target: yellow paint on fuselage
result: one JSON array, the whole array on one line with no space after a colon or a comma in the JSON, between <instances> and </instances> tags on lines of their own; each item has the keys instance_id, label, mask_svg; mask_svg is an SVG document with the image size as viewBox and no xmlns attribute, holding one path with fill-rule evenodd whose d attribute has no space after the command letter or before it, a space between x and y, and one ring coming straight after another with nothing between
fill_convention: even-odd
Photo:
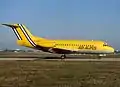
<instances>
[{"instance_id":1,"label":"yellow paint on fuselage","mask_svg":"<svg viewBox=\"0 0 120 87\"><path fill-rule=\"evenodd\" d=\"M35 38L34 42L38 45L46 47L57 48L70 50L75 51L90 51L88 52L93 51L109 51L114 52L114 49L112 47L108 46L103 46L105 42L103 41L97 41L85 40L87 41L83 40L49 40L43 39ZM29 45L28 41L27 43L22 46L25 46L33 48L33 46ZM96 49L93 48L92 50L93 45L95 48ZM79 47L82 46L82 48ZM18 44L20 45L19 42Z\"/></svg>"},{"instance_id":2,"label":"yellow paint on fuselage","mask_svg":"<svg viewBox=\"0 0 120 87\"><path fill-rule=\"evenodd\" d=\"M44 47L55 48L67 50L76 51L81 51L85 52L83 51L94 52L92 51L96 52L96 51L100 52L104 51L103 52L107 51L105 52L114 52L114 48L113 48L110 46L104 46L105 42L104 41L88 40L48 40L40 37L34 36L32 35L24 25L22 25L23 27L26 31L26 32L33 42L37 45ZM23 31L21 30L21 26L20 28L18 24L9 25L11 24L3 24L10 27L13 26L17 26L15 27L19 34L19 36L23 39L21 40L17 40L17 44L22 46L31 47L29 48L34 48L34 46L33 46L25 35Z\"/></svg>"},{"instance_id":3,"label":"yellow paint on fuselage","mask_svg":"<svg viewBox=\"0 0 120 87\"><path fill-rule=\"evenodd\" d=\"M56 40L52 41L54 42L59 45L56 45L56 48L60 48L73 50L74 52L74 50L85 51L102 51L109 50L113 50L113 48L109 46L104 46L102 45L106 42L101 41L97 41L87 40Z\"/></svg>"}]
</instances>

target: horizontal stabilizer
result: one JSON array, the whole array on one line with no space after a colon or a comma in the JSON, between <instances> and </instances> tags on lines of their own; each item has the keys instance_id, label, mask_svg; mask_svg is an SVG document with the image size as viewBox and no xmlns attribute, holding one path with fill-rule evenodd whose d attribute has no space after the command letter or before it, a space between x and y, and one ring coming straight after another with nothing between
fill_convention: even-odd
<instances>
[{"instance_id":1,"label":"horizontal stabilizer","mask_svg":"<svg viewBox=\"0 0 120 87\"><path fill-rule=\"evenodd\" d=\"M12 24L1 24L9 27L18 27L16 25Z\"/></svg>"}]
</instances>

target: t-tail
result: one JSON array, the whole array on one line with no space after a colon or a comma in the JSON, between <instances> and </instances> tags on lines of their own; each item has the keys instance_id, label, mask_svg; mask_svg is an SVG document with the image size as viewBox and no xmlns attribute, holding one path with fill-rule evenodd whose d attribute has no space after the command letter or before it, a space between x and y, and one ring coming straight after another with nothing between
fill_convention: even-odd
<instances>
[{"instance_id":1,"label":"t-tail","mask_svg":"<svg viewBox=\"0 0 120 87\"><path fill-rule=\"evenodd\" d=\"M19 45L30 47L35 47L36 45L35 38L36 40L35 36L32 35L25 25L21 24L1 24L9 27L11 27L17 38L18 39L17 42Z\"/></svg>"}]
</instances>

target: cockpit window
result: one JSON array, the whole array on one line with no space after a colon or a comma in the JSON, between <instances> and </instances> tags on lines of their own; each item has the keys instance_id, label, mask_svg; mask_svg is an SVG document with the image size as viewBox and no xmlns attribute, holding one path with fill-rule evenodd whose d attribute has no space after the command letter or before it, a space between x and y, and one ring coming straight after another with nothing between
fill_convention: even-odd
<instances>
[{"instance_id":1,"label":"cockpit window","mask_svg":"<svg viewBox=\"0 0 120 87\"><path fill-rule=\"evenodd\" d=\"M109 45L103 44L103 46L107 46Z\"/></svg>"},{"instance_id":2,"label":"cockpit window","mask_svg":"<svg viewBox=\"0 0 120 87\"><path fill-rule=\"evenodd\" d=\"M104 43L103 46L110 46L106 43Z\"/></svg>"}]
</instances>

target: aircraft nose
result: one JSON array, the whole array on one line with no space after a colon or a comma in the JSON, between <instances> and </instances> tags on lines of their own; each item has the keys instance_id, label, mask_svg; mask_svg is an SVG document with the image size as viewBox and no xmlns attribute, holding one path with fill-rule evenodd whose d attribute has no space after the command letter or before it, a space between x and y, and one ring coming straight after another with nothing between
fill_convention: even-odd
<instances>
[{"instance_id":1,"label":"aircraft nose","mask_svg":"<svg viewBox=\"0 0 120 87\"><path fill-rule=\"evenodd\" d=\"M114 53L115 51L113 47L107 47L106 50L108 53Z\"/></svg>"},{"instance_id":2,"label":"aircraft nose","mask_svg":"<svg viewBox=\"0 0 120 87\"><path fill-rule=\"evenodd\" d=\"M115 51L115 49L111 47L110 50L113 54Z\"/></svg>"}]
</instances>

